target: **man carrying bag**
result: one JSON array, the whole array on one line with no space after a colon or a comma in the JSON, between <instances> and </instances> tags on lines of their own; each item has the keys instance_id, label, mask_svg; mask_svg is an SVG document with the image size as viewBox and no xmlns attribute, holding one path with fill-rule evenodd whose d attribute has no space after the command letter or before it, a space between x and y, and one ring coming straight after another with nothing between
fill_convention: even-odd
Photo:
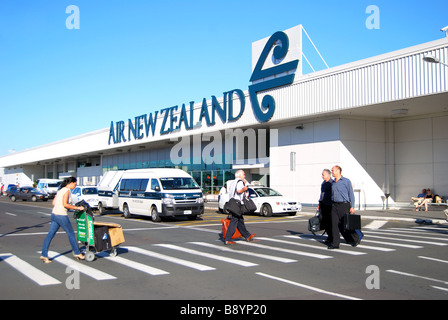
<instances>
[{"instance_id":1,"label":"man carrying bag","mask_svg":"<svg viewBox=\"0 0 448 320\"><path fill-rule=\"evenodd\" d=\"M235 174L235 180L230 184L229 189L229 202L225 204L225 209L231 213L231 219L224 241L226 245L235 244L235 242L231 241L232 237L235 232L237 228L243 237L249 242L254 238L255 234L250 234L246 228L244 221L243 214L246 210L244 205L242 201L248 188L246 187L247 182L245 179L245 172L242 170L238 170Z\"/></svg>"},{"instance_id":2,"label":"man carrying bag","mask_svg":"<svg viewBox=\"0 0 448 320\"><path fill-rule=\"evenodd\" d=\"M332 228L332 236L328 245L328 249L338 249L340 242L340 232L348 244L349 242L352 246L356 246L360 243L363 236L362 232L358 229L354 229L360 227L358 224L356 227L344 226L344 222L351 222L350 215L354 215L355 211L354 207L355 205L355 201L354 194L351 182L349 179L342 176L342 170L340 166L334 166L332 169L332 174L335 179L332 185L332 208L331 212Z\"/></svg>"}]
</instances>

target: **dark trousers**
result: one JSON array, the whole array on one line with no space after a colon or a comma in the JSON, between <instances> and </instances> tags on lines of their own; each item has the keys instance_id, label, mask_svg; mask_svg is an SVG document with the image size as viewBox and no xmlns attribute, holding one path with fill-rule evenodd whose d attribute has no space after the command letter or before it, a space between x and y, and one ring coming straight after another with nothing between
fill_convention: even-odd
<instances>
[{"instance_id":1,"label":"dark trousers","mask_svg":"<svg viewBox=\"0 0 448 320\"><path fill-rule=\"evenodd\" d=\"M231 241L232 237L236 230L238 227L238 229L242 236L246 238L246 239L251 235L246 228L245 224L244 223L244 219L241 215L241 217L237 217L232 215L231 218L225 239L223 240L226 241Z\"/></svg>"},{"instance_id":2,"label":"dark trousers","mask_svg":"<svg viewBox=\"0 0 448 320\"><path fill-rule=\"evenodd\" d=\"M345 231L343 224L343 217L350 212L350 203L333 203L331 212L332 226L332 238L331 243L335 246L339 246L340 242L340 233L347 243L352 243L358 241L360 237L356 231Z\"/></svg>"},{"instance_id":3,"label":"dark trousers","mask_svg":"<svg viewBox=\"0 0 448 320\"><path fill-rule=\"evenodd\" d=\"M332 241L332 236L333 232L332 231L332 217L331 219L332 204L323 204L321 201L319 204L319 209L322 216L322 217L321 225L326 232L328 236L327 240Z\"/></svg>"}]
</instances>

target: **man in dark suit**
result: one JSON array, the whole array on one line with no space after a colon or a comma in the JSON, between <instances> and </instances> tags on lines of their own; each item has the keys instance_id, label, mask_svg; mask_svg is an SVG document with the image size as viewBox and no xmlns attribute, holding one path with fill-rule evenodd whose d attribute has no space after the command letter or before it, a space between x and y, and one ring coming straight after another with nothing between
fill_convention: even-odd
<instances>
[{"instance_id":1,"label":"man in dark suit","mask_svg":"<svg viewBox=\"0 0 448 320\"><path fill-rule=\"evenodd\" d=\"M333 181L331 178L331 171L328 169L324 169L322 173L322 179L324 180L321 185L321 191L318 208L317 208L320 212L322 219L321 223L323 228L328 235L325 244L330 244L332 240L332 225L331 221L332 199L332 187Z\"/></svg>"}]
</instances>

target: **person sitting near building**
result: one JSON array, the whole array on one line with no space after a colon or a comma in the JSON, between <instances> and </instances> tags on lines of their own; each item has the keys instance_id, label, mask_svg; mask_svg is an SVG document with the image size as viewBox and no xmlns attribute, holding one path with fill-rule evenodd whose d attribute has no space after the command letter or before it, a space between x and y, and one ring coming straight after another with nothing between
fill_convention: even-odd
<instances>
[{"instance_id":1,"label":"person sitting near building","mask_svg":"<svg viewBox=\"0 0 448 320\"><path fill-rule=\"evenodd\" d=\"M411 200L412 201L414 206L415 206L416 211L418 211L417 209L419 205L423 202L426 196L426 189L422 189L421 193L416 196L418 197L412 197Z\"/></svg>"},{"instance_id":2,"label":"person sitting near building","mask_svg":"<svg viewBox=\"0 0 448 320\"><path fill-rule=\"evenodd\" d=\"M432 193L430 188L427 188L426 191L426 193L424 197L422 202L416 207L416 211L419 211L424 204L425 207L425 211L428 211L428 204L433 202L434 196L434 194Z\"/></svg>"}]
</instances>

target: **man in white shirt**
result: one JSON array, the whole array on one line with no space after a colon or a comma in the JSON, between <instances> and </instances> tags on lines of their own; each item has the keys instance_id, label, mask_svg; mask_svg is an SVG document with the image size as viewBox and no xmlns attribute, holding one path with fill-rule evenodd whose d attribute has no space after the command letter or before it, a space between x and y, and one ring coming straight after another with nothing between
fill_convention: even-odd
<instances>
[{"instance_id":1,"label":"man in white shirt","mask_svg":"<svg viewBox=\"0 0 448 320\"><path fill-rule=\"evenodd\" d=\"M224 240L226 245L235 244L235 242L231 241L232 237L238 227L238 229L242 236L246 238L246 241L250 242L254 238L255 234L250 234L246 228L244 223L244 219L242 215L238 217L239 216L232 215L225 239ZM247 190L247 182L245 178L245 172L242 170L238 170L235 174L236 179L232 182L228 188L229 198L233 198L239 201L242 201L244 194Z\"/></svg>"}]
</instances>

